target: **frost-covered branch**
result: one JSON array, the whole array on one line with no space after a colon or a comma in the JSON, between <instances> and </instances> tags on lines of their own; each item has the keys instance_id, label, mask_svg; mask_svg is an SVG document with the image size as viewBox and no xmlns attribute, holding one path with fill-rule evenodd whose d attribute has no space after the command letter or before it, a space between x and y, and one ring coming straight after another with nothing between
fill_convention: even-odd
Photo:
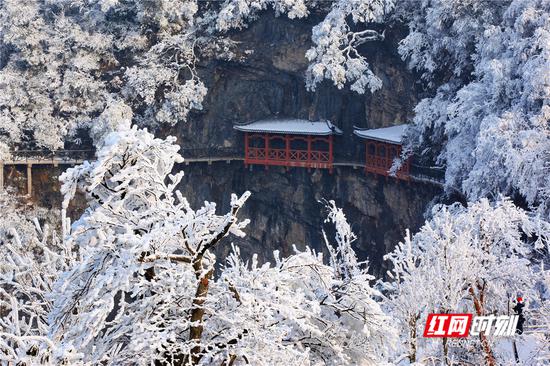
<instances>
[{"instance_id":1,"label":"frost-covered branch","mask_svg":"<svg viewBox=\"0 0 550 366\"><path fill-rule=\"evenodd\" d=\"M368 23L382 22L387 14L393 7L393 1L372 1L360 2L344 0L340 0L333 3L330 11L322 22L314 27L312 38L315 46L307 52L306 56L310 62L307 73L307 86L314 90L317 84L326 79L332 80L335 86L340 89L350 82L350 89L363 94L368 88L372 93L382 87L382 81L372 72L364 55L359 51L358 47L366 42L384 40L384 34L372 29L359 30L352 30ZM348 23L348 17L353 21L353 26Z\"/></svg>"},{"instance_id":2,"label":"frost-covered branch","mask_svg":"<svg viewBox=\"0 0 550 366\"><path fill-rule=\"evenodd\" d=\"M410 66L420 72L434 91L434 96L420 101L415 109L414 126L409 129L410 149L446 167L445 185L449 189L459 188L472 201L501 194L514 195L519 193L532 206L548 219L550 210L550 166L548 157L550 153L550 105L550 85L547 80L550 51L548 32L550 25L550 4L537 0L514 0L498 2L466 2L462 1L410 2L405 8L410 32L400 45L399 51Z\"/></svg>"},{"instance_id":3,"label":"frost-covered branch","mask_svg":"<svg viewBox=\"0 0 550 366\"><path fill-rule=\"evenodd\" d=\"M388 274L392 281L385 284L388 295L387 308L398 320L402 337L399 354L407 354L410 361L422 362L429 359L446 360L471 358L470 350L482 348L483 352L475 362L482 363L502 356L494 351L494 340L483 336L469 339L458 343L453 340L444 343L419 337L425 324L427 313L470 313L478 315L506 314L511 300L519 295L535 299L539 297L536 289L542 272L533 264L535 250L547 245L550 226L539 218L518 208L507 199L500 199L494 204L485 199L463 207L458 204L434 207L431 219L412 238L407 234L404 241L385 257L393 266Z\"/></svg>"},{"instance_id":4,"label":"frost-covered branch","mask_svg":"<svg viewBox=\"0 0 550 366\"><path fill-rule=\"evenodd\" d=\"M17 201L3 192L0 196L0 205L3 216L0 224L0 364L47 364L51 361L52 355L58 351L57 345L48 336L49 327L47 316L52 307L50 292L60 272L66 269L76 260L71 248L63 243L52 226L56 222L39 210L29 210L18 206ZM41 224L36 216L40 217Z\"/></svg>"}]
</instances>

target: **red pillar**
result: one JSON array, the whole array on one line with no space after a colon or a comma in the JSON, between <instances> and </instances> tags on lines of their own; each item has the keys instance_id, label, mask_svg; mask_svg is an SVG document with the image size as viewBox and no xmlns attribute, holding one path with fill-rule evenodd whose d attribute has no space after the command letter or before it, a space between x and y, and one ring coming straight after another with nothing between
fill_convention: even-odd
<instances>
[{"instance_id":1,"label":"red pillar","mask_svg":"<svg viewBox=\"0 0 550 366\"><path fill-rule=\"evenodd\" d=\"M387 176L387 151L386 147L384 143L378 143L379 149L384 149L384 156L380 156L380 153L378 156L380 160L381 164L381 167L379 167L383 173L384 176Z\"/></svg>"},{"instance_id":2,"label":"red pillar","mask_svg":"<svg viewBox=\"0 0 550 366\"><path fill-rule=\"evenodd\" d=\"M245 167L248 167L249 151L249 133L247 132L245 132L245 157L244 161L245 163Z\"/></svg>"},{"instance_id":3,"label":"red pillar","mask_svg":"<svg viewBox=\"0 0 550 366\"><path fill-rule=\"evenodd\" d=\"M307 162L306 164L309 169L311 166L312 145L312 140L311 135L307 135Z\"/></svg>"},{"instance_id":4,"label":"red pillar","mask_svg":"<svg viewBox=\"0 0 550 366\"><path fill-rule=\"evenodd\" d=\"M285 159L287 163L290 163L290 135L286 134L288 135L285 135Z\"/></svg>"},{"instance_id":5,"label":"red pillar","mask_svg":"<svg viewBox=\"0 0 550 366\"><path fill-rule=\"evenodd\" d=\"M329 148L329 173L332 174L333 170L333 160L334 162L333 153L333 137L331 134L328 138Z\"/></svg>"},{"instance_id":6,"label":"red pillar","mask_svg":"<svg viewBox=\"0 0 550 366\"><path fill-rule=\"evenodd\" d=\"M396 173L396 178L399 178L403 174L405 170L405 166L406 162L404 161L403 160L401 167ZM397 153L396 158L400 158L401 156L401 147L399 144L396 148Z\"/></svg>"},{"instance_id":7,"label":"red pillar","mask_svg":"<svg viewBox=\"0 0 550 366\"><path fill-rule=\"evenodd\" d=\"M386 168L386 174L389 175L389 174L387 171L391 168L392 162L390 159L390 145L388 144L384 144L385 146L385 150Z\"/></svg>"},{"instance_id":8,"label":"red pillar","mask_svg":"<svg viewBox=\"0 0 550 366\"><path fill-rule=\"evenodd\" d=\"M380 157L380 145L377 141L375 144L375 150L374 165L375 170L379 175L380 169L380 162L381 158Z\"/></svg>"},{"instance_id":9,"label":"red pillar","mask_svg":"<svg viewBox=\"0 0 550 366\"><path fill-rule=\"evenodd\" d=\"M407 159L403 161L402 166L400 170L401 175L405 178L403 179L409 180L410 170L410 158L407 158ZM401 158L402 151L402 147L400 144L398 147L398 153Z\"/></svg>"},{"instance_id":10,"label":"red pillar","mask_svg":"<svg viewBox=\"0 0 550 366\"><path fill-rule=\"evenodd\" d=\"M265 167L267 170L267 166L269 155L269 138L268 134L264 134L265 153L264 157Z\"/></svg>"}]
</instances>

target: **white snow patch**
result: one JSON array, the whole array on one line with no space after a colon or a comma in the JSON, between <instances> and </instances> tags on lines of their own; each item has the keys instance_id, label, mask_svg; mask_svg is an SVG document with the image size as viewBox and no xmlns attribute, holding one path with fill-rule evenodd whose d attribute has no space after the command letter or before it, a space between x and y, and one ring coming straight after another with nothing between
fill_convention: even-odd
<instances>
[{"instance_id":1,"label":"white snow patch","mask_svg":"<svg viewBox=\"0 0 550 366\"><path fill-rule=\"evenodd\" d=\"M341 134L342 132L339 128L335 126L329 121L315 121L315 122L299 119L270 119L253 122L245 125L235 125L234 128L239 131L250 132L282 133L287 134L319 135Z\"/></svg>"},{"instance_id":2,"label":"white snow patch","mask_svg":"<svg viewBox=\"0 0 550 366\"><path fill-rule=\"evenodd\" d=\"M399 144L402 142L402 138L405 130L408 125L404 124L405 125L400 125L382 128L376 129L371 129L365 130L355 129L354 134L362 138L376 140L384 142L394 143Z\"/></svg>"}]
</instances>

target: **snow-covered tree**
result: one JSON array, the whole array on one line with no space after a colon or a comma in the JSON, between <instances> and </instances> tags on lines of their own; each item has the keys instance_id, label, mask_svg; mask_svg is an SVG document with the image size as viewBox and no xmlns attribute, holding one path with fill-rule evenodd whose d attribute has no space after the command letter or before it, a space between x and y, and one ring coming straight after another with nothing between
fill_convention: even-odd
<instances>
[{"instance_id":1,"label":"snow-covered tree","mask_svg":"<svg viewBox=\"0 0 550 366\"><path fill-rule=\"evenodd\" d=\"M74 259L73 253L59 238L55 229L55 221L48 217L46 210L31 209L17 201L6 193L1 193L0 198L2 217L0 225L0 365L26 365L49 364L56 350L54 343L48 337L48 328L47 315L52 306L52 300L49 296L52 286L60 272L66 269Z\"/></svg>"},{"instance_id":2,"label":"snow-covered tree","mask_svg":"<svg viewBox=\"0 0 550 366\"><path fill-rule=\"evenodd\" d=\"M305 17L309 15L308 5L312 6L311 2L307 0L288 0L284 1L274 0L225 0L220 4L220 8L215 17L215 29L222 32L232 29L240 29L245 27L252 21L257 19L261 11L271 8L275 9L275 15L278 16L285 13L290 19L301 18Z\"/></svg>"},{"instance_id":3,"label":"snow-covered tree","mask_svg":"<svg viewBox=\"0 0 550 366\"><path fill-rule=\"evenodd\" d=\"M431 150L441 164L446 164L446 186L459 188L472 200L501 193L505 194L520 193L530 205L537 206L547 214L550 200L550 162L550 83L548 79L550 63L550 4L543 0L519 0L515 1L426 1L415 7L409 22L410 34L401 42L400 53L434 85L439 85L434 96L423 100L416 107L415 125L410 133L417 150Z\"/></svg>"},{"instance_id":4,"label":"snow-covered tree","mask_svg":"<svg viewBox=\"0 0 550 366\"><path fill-rule=\"evenodd\" d=\"M238 251L231 256L221 278L235 295L233 302L237 306L230 312L231 317L224 320L226 328L237 330L235 336L244 335L240 340L248 347L234 350L235 354L243 353L250 364L275 364L378 365L386 364L395 337L394 328L375 300L380 294L368 285L373 279L366 271L365 263L359 263L351 247L354 236L341 210L334 207L334 202L330 202L328 220L336 225L336 245L326 242L330 255L328 266L321 255L307 248L283 259L275 252L275 264L258 265L255 256L249 266L238 257Z\"/></svg>"},{"instance_id":5,"label":"snow-covered tree","mask_svg":"<svg viewBox=\"0 0 550 366\"><path fill-rule=\"evenodd\" d=\"M9 145L30 140L37 145L55 149L63 146L64 136L80 124L90 120L93 114L101 111L104 106L106 91L106 82L100 78L102 69L114 61L111 53L112 37L89 32L65 14L69 11L53 3L46 4L42 1L8 1L0 3L0 50L2 57L0 64L0 84L3 92L0 98L0 144Z\"/></svg>"},{"instance_id":6,"label":"snow-covered tree","mask_svg":"<svg viewBox=\"0 0 550 366\"><path fill-rule=\"evenodd\" d=\"M500 199L495 204L483 199L466 207L455 205L434 207L433 216L411 239L408 235L386 258L391 261L393 268L389 273L393 281L387 284L390 293L388 304L391 314L399 319L403 346L402 351L412 362L429 363L434 360L447 364L466 362L494 365L499 356L493 350L494 340L482 334L479 339L461 340L444 339L431 342L418 336L424 328L427 313L471 313L475 315L506 314L509 310L510 301L518 295L535 298L537 294L535 285L540 279L540 271L532 261L534 251L543 249L549 241L550 224L518 208L507 199Z\"/></svg>"},{"instance_id":7,"label":"snow-covered tree","mask_svg":"<svg viewBox=\"0 0 550 366\"><path fill-rule=\"evenodd\" d=\"M312 11L326 12L324 19L312 29L312 39L314 46L305 54L310 63L307 72L306 86L313 91L317 84L326 79L331 81L340 89L347 85L353 90L359 93L364 93L367 89L372 92L382 87L382 81L373 73L365 57L357 48L366 42L384 40L384 33L372 28L372 24L380 24L387 20L395 5L393 0L365 0L361 1L347 0L339 0L328 3L315 1L293 0L282 1L276 0L225 0L216 18L216 29L222 32L236 28L243 28L251 21L257 18L259 12L271 7L275 10L276 15L285 14L291 19L307 17Z\"/></svg>"},{"instance_id":8,"label":"snow-covered tree","mask_svg":"<svg viewBox=\"0 0 550 366\"><path fill-rule=\"evenodd\" d=\"M394 0L378 0L360 1L340 0L334 2L324 20L313 28L312 40L315 46L305 54L310 62L307 73L307 86L311 89L315 89L316 84L325 79L332 80L335 86L341 89L349 82L350 89L362 94L368 89L372 92L382 88L382 81L374 74L364 56L359 50L359 46L369 41L384 40L384 33L368 27L374 23L381 23L387 20L387 16L394 6Z\"/></svg>"},{"instance_id":9,"label":"snow-covered tree","mask_svg":"<svg viewBox=\"0 0 550 366\"><path fill-rule=\"evenodd\" d=\"M336 245L327 243L330 255L329 263L323 262L323 256L308 248L284 259L275 253L275 265L243 261L236 247L223 268L218 267L212 249L230 234L242 236L248 220L240 221L236 215L250 193L232 197L230 211L224 215L217 215L215 204L207 202L195 211L176 189L183 173L171 174L175 163L182 161L174 138L157 139L145 130L127 127L104 136L97 154L97 161L69 169L62 177L65 207L77 189L85 190L90 205L80 219L73 224L65 244L78 250L80 260L59 276L50 296L54 302L49 317L49 335L57 350L54 362L71 361L86 364L151 364L198 365L279 364L284 363L341 365L352 364L381 365L390 354L394 332L376 300L381 295L368 285L373 279L368 273L366 263L359 263L351 247L354 236L341 210L330 204L329 220L336 225Z\"/></svg>"},{"instance_id":10,"label":"snow-covered tree","mask_svg":"<svg viewBox=\"0 0 550 366\"><path fill-rule=\"evenodd\" d=\"M238 222L235 215L247 196L233 197L231 213L220 216L215 215L216 206L210 202L196 212L175 189L183 173L171 175L174 164L181 161L174 137L164 140L156 139L147 131L129 127L105 136L97 161L68 170L63 177L67 201L79 186L86 191L89 198L89 210L74 224L68 242L79 248L82 260L62 277L54 289L55 307L50 315L52 337L57 341L81 352L84 362L100 362L103 358L119 364L130 364L140 357L144 364L171 357L197 356L193 341L200 339L202 314L201 304L208 288L208 282L213 272L213 259L207 250L230 232L239 235L247 222ZM189 342L181 343L182 337Z\"/></svg>"},{"instance_id":11,"label":"snow-covered tree","mask_svg":"<svg viewBox=\"0 0 550 366\"><path fill-rule=\"evenodd\" d=\"M550 359L550 322L548 321L550 318L550 270L546 269L543 275L543 290L541 298L541 303L538 309L539 313L534 323L537 324L538 333L534 336L539 339L537 343L542 345L534 354L536 360L542 364Z\"/></svg>"},{"instance_id":12,"label":"snow-covered tree","mask_svg":"<svg viewBox=\"0 0 550 366\"><path fill-rule=\"evenodd\" d=\"M190 109L200 107L206 90L195 73L195 44L198 38L194 21L198 7L196 1L131 1L127 2L96 0L82 1L49 1L37 0L9 1L0 2L0 82L3 92L0 98L0 145L12 147L25 142L51 149L62 148L65 136L74 134L78 128L89 128L96 123L96 118L112 105L127 104L132 110L135 121L142 124L175 123L180 120L185 120Z\"/></svg>"}]
</instances>

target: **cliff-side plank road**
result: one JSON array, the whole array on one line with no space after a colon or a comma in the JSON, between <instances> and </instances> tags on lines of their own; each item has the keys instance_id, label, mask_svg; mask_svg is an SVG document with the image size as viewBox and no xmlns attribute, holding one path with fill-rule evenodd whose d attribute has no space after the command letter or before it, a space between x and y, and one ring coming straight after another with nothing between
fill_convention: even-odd
<instances>
[{"instance_id":1,"label":"cliff-side plank road","mask_svg":"<svg viewBox=\"0 0 550 366\"><path fill-rule=\"evenodd\" d=\"M23 150L13 152L11 160L0 161L0 191L4 188L5 184L4 179L4 167L16 165L26 165L27 169L26 174L27 195L32 194L32 169L33 165L50 165L56 167L62 165L75 165L80 164L87 160L93 159L95 150L59 150L51 152L36 150ZM253 165L264 165L267 170L269 164L269 155L274 156L268 152L264 155L268 157L265 161L252 162L247 161L246 157L238 154L234 149L209 149L201 148L191 149L183 149L181 152L184 157L184 164L188 165L192 163L205 163L209 164L223 162L228 164L234 161L244 161L251 170ZM408 177L411 181L422 182L442 186L443 182L443 171L439 168L427 167L411 164ZM361 169L368 173L377 174L377 172L373 172L365 162L336 159L331 164L333 168L351 168L355 170ZM276 164L290 168L299 168L303 166L290 164ZM315 166L304 166L309 169L316 168ZM386 173L381 175L392 177Z\"/></svg>"}]
</instances>

